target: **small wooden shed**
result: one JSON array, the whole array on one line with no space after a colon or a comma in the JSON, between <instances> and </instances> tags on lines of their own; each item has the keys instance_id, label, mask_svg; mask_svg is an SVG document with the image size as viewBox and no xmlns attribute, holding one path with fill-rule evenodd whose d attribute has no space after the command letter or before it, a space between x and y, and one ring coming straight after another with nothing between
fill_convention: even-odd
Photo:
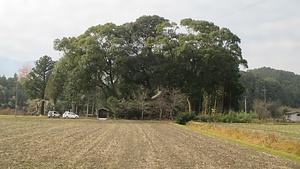
<instances>
[{"instance_id":1,"label":"small wooden shed","mask_svg":"<svg viewBox=\"0 0 300 169\"><path fill-rule=\"evenodd\" d=\"M102 109L97 110L97 118L100 120L107 120L109 117L109 110L105 108L100 108Z\"/></svg>"},{"instance_id":2,"label":"small wooden shed","mask_svg":"<svg viewBox=\"0 0 300 169\"><path fill-rule=\"evenodd\" d=\"M285 118L289 121L296 122L300 122L300 112L294 111L289 112L285 113Z\"/></svg>"}]
</instances>

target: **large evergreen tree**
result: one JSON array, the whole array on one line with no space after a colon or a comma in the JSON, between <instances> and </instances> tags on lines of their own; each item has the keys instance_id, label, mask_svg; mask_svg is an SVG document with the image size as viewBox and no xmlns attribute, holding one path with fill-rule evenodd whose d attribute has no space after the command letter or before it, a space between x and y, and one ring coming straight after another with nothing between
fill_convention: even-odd
<instances>
[{"instance_id":1,"label":"large evergreen tree","mask_svg":"<svg viewBox=\"0 0 300 169\"><path fill-rule=\"evenodd\" d=\"M35 62L35 66L25 79L24 84L25 91L29 98L34 99L40 99L41 107L40 113L44 115L45 114L44 110L45 98L46 87L50 76L52 75L54 66L54 62L50 56L45 55Z\"/></svg>"}]
</instances>

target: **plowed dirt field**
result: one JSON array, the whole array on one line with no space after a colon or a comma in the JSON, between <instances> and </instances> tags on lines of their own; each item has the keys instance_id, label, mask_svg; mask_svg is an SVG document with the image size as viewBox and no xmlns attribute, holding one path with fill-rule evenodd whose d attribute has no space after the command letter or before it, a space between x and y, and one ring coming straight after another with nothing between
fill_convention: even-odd
<instances>
[{"instance_id":1,"label":"plowed dirt field","mask_svg":"<svg viewBox=\"0 0 300 169\"><path fill-rule=\"evenodd\" d=\"M99 121L95 119L59 119L33 118L0 118L0 168L131 168L240 168L300 168L300 164L292 161L264 153L221 140L192 131L183 128L170 122L121 121Z\"/></svg>"}]
</instances>

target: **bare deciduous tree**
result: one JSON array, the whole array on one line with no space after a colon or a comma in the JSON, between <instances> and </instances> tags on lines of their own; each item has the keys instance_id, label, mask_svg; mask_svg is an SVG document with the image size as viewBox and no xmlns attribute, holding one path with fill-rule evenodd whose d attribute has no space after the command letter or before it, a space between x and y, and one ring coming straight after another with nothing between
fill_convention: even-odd
<instances>
[{"instance_id":1,"label":"bare deciduous tree","mask_svg":"<svg viewBox=\"0 0 300 169\"><path fill-rule=\"evenodd\" d=\"M148 95L148 94L147 90L144 89L142 88L140 89L135 92L133 92L132 97L133 95L133 99L137 101L137 105L141 111L141 119L145 118L144 117L144 115L147 111L149 107L149 103L147 103L146 99Z\"/></svg>"},{"instance_id":2,"label":"bare deciduous tree","mask_svg":"<svg viewBox=\"0 0 300 169\"><path fill-rule=\"evenodd\" d=\"M173 89L169 90L169 107L170 117L173 121L173 117L174 111L178 111L180 109L178 108L183 108L184 106L185 101L187 100L187 96L183 93L182 93L180 89Z\"/></svg>"},{"instance_id":3,"label":"bare deciduous tree","mask_svg":"<svg viewBox=\"0 0 300 169\"><path fill-rule=\"evenodd\" d=\"M260 119L264 120L270 117L271 113L267 108L268 107L268 103L264 102L263 100L255 99L253 102L253 109L257 114L259 118Z\"/></svg>"}]
</instances>

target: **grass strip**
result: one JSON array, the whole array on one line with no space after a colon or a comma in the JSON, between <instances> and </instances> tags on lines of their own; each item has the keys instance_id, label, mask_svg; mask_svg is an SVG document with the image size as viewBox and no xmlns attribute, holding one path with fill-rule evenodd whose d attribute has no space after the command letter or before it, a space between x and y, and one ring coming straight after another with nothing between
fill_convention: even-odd
<instances>
[{"instance_id":1,"label":"grass strip","mask_svg":"<svg viewBox=\"0 0 300 169\"><path fill-rule=\"evenodd\" d=\"M226 136L225 136L208 131L195 127L187 125L181 125L177 124L177 125L190 130L202 133L203 134L217 138L230 142L235 143L244 147L248 147L253 148L257 150L271 154L293 160L299 163L300 163L300 156L295 155L280 151L265 147L260 145L248 143L237 139Z\"/></svg>"}]
</instances>

